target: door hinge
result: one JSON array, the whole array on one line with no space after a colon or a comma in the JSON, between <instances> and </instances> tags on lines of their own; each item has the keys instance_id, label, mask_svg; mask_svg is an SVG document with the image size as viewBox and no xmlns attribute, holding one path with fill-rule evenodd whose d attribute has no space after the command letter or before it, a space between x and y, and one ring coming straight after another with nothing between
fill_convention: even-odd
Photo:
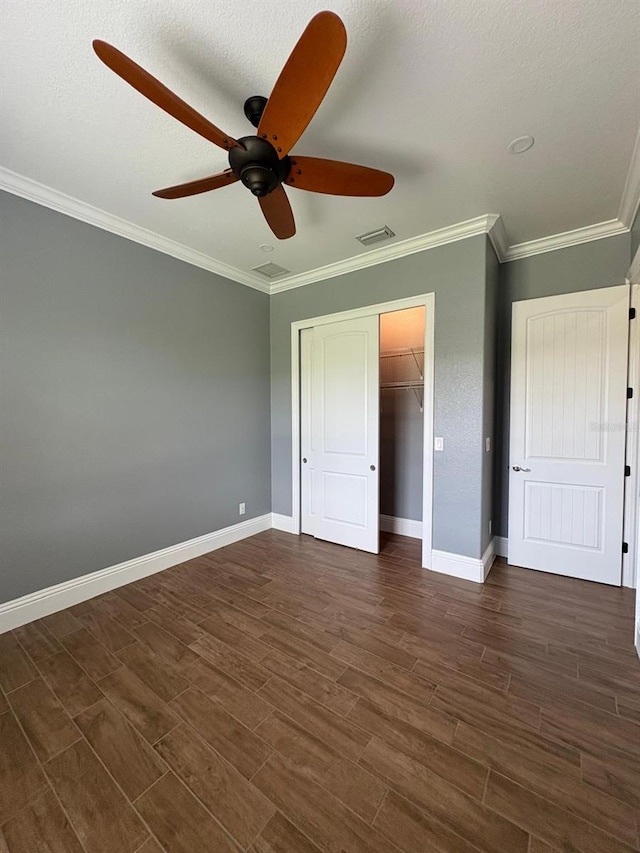
<instances>
[{"instance_id":1,"label":"door hinge","mask_svg":"<svg viewBox=\"0 0 640 853\"><path fill-rule=\"evenodd\" d=\"M622 553L624 554L628 553L629 547L627 542L623 542L622 545Z\"/></svg>"},{"instance_id":2,"label":"door hinge","mask_svg":"<svg viewBox=\"0 0 640 853\"><path fill-rule=\"evenodd\" d=\"M632 399L633 397L633 388L627 388L627 399Z\"/></svg>"},{"instance_id":3,"label":"door hinge","mask_svg":"<svg viewBox=\"0 0 640 853\"><path fill-rule=\"evenodd\" d=\"M629 309L629 319L635 319L636 317L636 309L637 308L633 307Z\"/></svg>"},{"instance_id":4,"label":"door hinge","mask_svg":"<svg viewBox=\"0 0 640 853\"><path fill-rule=\"evenodd\" d=\"M631 475L631 467L627 465L625 467L625 477L630 477Z\"/></svg>"}]
</instances>

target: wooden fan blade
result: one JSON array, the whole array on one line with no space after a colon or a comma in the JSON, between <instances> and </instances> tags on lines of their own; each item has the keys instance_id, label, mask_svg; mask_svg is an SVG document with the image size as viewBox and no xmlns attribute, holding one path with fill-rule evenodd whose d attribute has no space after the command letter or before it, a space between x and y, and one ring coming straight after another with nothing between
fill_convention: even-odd
<instances>
[{"instance_id":1,"label":"wooden fan blade","mask_svg":"<svg viewBox=\"0 0 640 853\"><path fill-rule=\"evenodd\" d=\"M274 234L279 239L287 239L295 235L296 231L295 223L292 210L288 198L283 188L280 184L277 188L267 195L259 198L259 203L266 220Z\"/></svg>"},{"instance_id":2,"label":"wooden fan blade","mask_svg":"<svg viewBox=\"0 0 640 853\"><path fill-rule=\"evenodd\" d=\"M344 196L381 196L387 194L394 185L394 178L391 174L371 168L338 161L318 158L291 156L291 170L286 182L290 186L314 192Z\"/></svg>"},{"instance_id":3,"label":"wooden fan blade","mask_svg":"<svg viewBox=\"0 0 640 853\"><path fill-rule=\"evenodd\" d=\"M146 71L113 46L101 40L93 40L94 50L103 63L143 95L169 114L188 127L211 142L226 150L240 144L230 136L225 134Z\"/></svg>"},{"instance_id":4,"label":"wooden fan blade","mask_svg":"<svg viewBox=\"0 0 640 853\"><path fill-rule=\"evenodd\" d=\"M194 195L214 190L233 183L239 180L230 169L221 173L186 183L166 188L153 192L154 197L166 199L176 199Z\"/></svg>"},{"instance_id":5,"label":"wooden fan blade","mask_svg":"<svg viewBox=\"0 0 640 853\"><path fill-rule=\"evenodd\" d=\"M267 138L275 147L281 159L288 153L308 125L322 101L335 75L346 50L347 37L344 25L338 16L331 12L324 11L317 14L310 22L300 38L283 69L268 100L258 128L258 135Z\"/></svg>"}]
</instances>

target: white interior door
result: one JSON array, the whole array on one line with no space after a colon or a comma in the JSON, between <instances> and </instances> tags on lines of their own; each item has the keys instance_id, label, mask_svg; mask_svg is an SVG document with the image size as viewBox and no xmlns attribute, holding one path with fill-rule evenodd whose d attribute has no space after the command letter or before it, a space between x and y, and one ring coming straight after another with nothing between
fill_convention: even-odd
<instances>
[{"instance_id":1,"label":"white interior door","mask_svg":"<svg viewBox=\"0 0 640 853\"><path fill-rule=\"evenodd\" d=\"M301 344L301 438L302 464L301 482L302 530L322 539L375 553L379 551L379 317L373 316L318 326L303 333Z\"/></svg>"},{"instance_id":2,"label":"white interior door","mask_svg":"<svg viewBox=\"0 0 640 853\"><path fill-rule=\"evenodd\" d=\"M616 585L621 584L629 291L626 285L514 303L511 384L509 515L509 562L524 567Z\"/></svg>"}]
</instances>

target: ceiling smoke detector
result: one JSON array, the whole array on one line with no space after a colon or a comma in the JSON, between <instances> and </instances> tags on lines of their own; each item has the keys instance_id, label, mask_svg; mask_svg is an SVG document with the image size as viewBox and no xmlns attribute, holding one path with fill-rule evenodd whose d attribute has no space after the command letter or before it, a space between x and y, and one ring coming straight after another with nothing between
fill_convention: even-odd
<instances>
[{"instance_id":1,"label":"ceiling smoke detector","mask_svg":"<svg viewBox=\"0 0 640 853\"><path fill-rule=\"evenodd\" d=\"M273 279L289 273L290 275L290 271L272 262L269 262L253 268L251 270L269 279Z\"/></svg>"},{"instance_id":2,"label":"ceiling smoke detector","mask_svg":"<svg viewBox=\"0 0 640 853\"><path fill-rule=\"evenodd\" d=\"M375 230L358 236L355 239L362 243L365 247L392 238L396 236L394 232L386 225L381 228Z\"/></svg>"},{"instance_id":3,"label":"ceiling smoke detector","mask_svg":"<svg viewBox=\"0 0 640 853\"><path fill-rule=\"evenodd\" d=\"M524 153L532 148L535 142L534 138L530 135L526 135L513 140L508 147L509 152L516 155Z\"/></svg>"}]
</instances>

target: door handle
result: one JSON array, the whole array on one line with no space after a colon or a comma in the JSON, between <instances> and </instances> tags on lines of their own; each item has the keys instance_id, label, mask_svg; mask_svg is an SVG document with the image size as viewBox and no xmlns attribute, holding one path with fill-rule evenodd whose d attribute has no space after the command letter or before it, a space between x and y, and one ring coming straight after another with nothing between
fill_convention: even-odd
<instances>
[{"instance_id":1,"label":"door handle","mask_svg":"<svg viewBox=\"0 0 640 853\"><path fill-rule=\"evenodd\" d=\"M373 471L377 470L376 469L376 466L372 464L370 466L370 470Z\"/></svg>"},{"instance_id":2,"label":"door handle","mask_svg":"<svg viewBox=\"0 0 640 853\"><path fill-rule=\"evenodd\" d=\"M512 466L514 471L517 472L529 472L532 470L529 468L521 467L517 465L513 465L515 466Z\"/></svg>"},{"instance_id":3,"label":"door handle","mask_svg":"<svg viewBox=\"0 0 640 853\"><path fill-rule=\"evenodd\" d=\"M302 460L305 465L307 462L307 458L305 457L304 456Z\"/></svg>"}]
</instances>

